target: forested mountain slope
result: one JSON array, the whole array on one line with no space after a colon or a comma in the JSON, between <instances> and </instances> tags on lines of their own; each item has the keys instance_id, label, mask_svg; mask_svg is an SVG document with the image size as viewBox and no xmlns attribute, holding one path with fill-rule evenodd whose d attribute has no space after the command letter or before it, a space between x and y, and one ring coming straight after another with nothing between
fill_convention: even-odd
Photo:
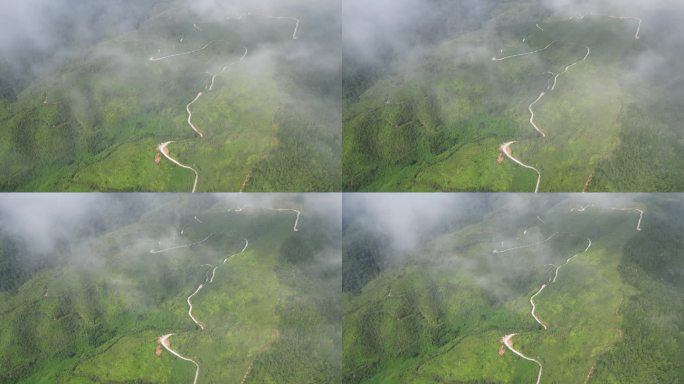
<instances>
[{"instance_id":1,"label":"forested mountain slope","mask_svg":"<svg viewBox=\"0 0 684 384\"><path fill-rule=\"evenodd\" d=\"M100 229L62 236L60 227L40 227L45 236L57 239L44 249L25 243L31 233L12 231L11 215L2 215L3 236L0 257L0 273L3 283L0 293L0 366L1 383L185 383L238 382L249 383L340 383L340 350L339 263L340 255L339 216L333 211L321 211L322 203L314 198L283 198L226 199L207 196L191 199L179 196L127 197L125 209L102 216L89 209L81 218L99 217ZM60 220L66 228L84 228L73 224L73 215ZM86 197L81 202L95 208ZM138 217L128 218L137 209Z\"/></svg>"},{"instance_id":2,"label":"forested mountain slope","mask_svg":"<svg viewBox=\"0 0 684 384\"><path fill-rule=\"evenodd\" d=\"M384 268L368 265L376 274L358 289L345 291L343 299L344 383L643 383L676 382L684 373L682 339L684 305L682 285L683 269L680 215L684 209L680 195L614 199L598 195L584 199L557 196L537 198L528 204L512 195L499 197L479 222L425 239L407 255L400 252L388 255ZM356 225L355 232L372 231L372 226ZM344 281L351 277L345 267ZM360 242L354 252L365 247ZM397 211L386 214L401 216Z\"/></svg>"},{"instance_id":3,"label":"forested mountain slope","mask_svg":"<svg viewBox=\"0 0 684 384\"><path fill-rule=\"evenodd\" d=\"M674 3L600 2L570 1L561 6L552 1L484 1L467 24L450 18L448 11L427 34L421 27L425 21L417 11L399 34L387 36L387 55L345 57L343 126L344 190L376 191L681 191L684 187L680 153L683 137L678 123L681 119L681 39L671 34L684 10ZM344 43L353 47L360 45L351 36Z\"/></svg>"},{"instance_id":4,"label":"forested mountain slope","mask_svg":"<svg viewBox=\"0 0 684 384\"><path fill-rule=\"evenodd\" d=\"M339 80L339 17L335 1L313 2L282 2L262 1L240 6L211 1L164 0L104 5L104 13L96 13L102 2L90 3L70 21L53 25L41 18L26 21L36 23L38 31L25 32L29 36L56 34L59 42L45 41L52 51L13 48L5 60L1 60L0 141L0 188L7 190L52 191L319 191L338 190L340 177ZM102 33L99 39L81 41L75 37L89 35L92 24ZM124 14L107 26L100 21L117 10ZM58 10L73 8L73 1L65 0L53 7ZM28 70L21 70L24 62L37 63Z\"/></svg>"}]
</instances>

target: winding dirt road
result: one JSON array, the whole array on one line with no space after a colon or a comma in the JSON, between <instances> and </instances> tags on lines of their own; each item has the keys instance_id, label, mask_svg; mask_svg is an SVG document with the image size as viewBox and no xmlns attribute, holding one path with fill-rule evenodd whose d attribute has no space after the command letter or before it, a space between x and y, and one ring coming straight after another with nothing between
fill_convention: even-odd
<instances>
[{"instance_id":1,"label":"winding dirt road","mask_svg":"<svg viewBox=\"0 0 684 384\"><path fill-rule=\"evenodd\" d=\"M150 253L154 254L161 253L177 249L184 248L188 248L202 243L206 241L212 237L213 236L217 234L218 233L212 233L200 241L199 241L188 244L176 246L159 250L150 250Z\"/></svg>"},{"instance_id":2,"label":"winding dirt road","mask_svg":"<svg viewBox=\"0 0 684 384\"><path fill-rule=\"evenodd\" d=\"M182 360L190 362L194 364L196 368L193 384L197 384L199 376L200 368L198 363L194 360L186 357L180 354L174 350L170 347L169 337L176 335L173 333L167 334L160 337L159 340L160 345L169 352L178 358Z\"/></svg>"},{"instance_id":3,"label":"winding dirt road","mask_svg":"<svg viewBox=\"0 0 684 384\"><path fill-rule=\"evenodd\" d=\"M537 360L533 358L530 358L514 348L512 342L512 338L518 334L516 333L512 333L514 334L509 334L504 336L501 340L508 349L515 354L526 360L531 361L535 363L539 366L538 376L537 377L536 384L540 384L542 373L543 367L541 363Z\"/></svg>"},{"instance_id":4,"label":"winding dirt road","mask_svg":"<svg viewBox=\"0 0 684 384\"><path fill-rule=\"evenodd\" d=\"M214 41L210 41L210 42L206 44L202 47L201 48L189 51L172 54L166 56L155 58L156 57L151 57L150 56L149 61L159 61L175 57L193 54L201 51L204 50L214 43L216 42Z\"/></svg>"},{"instance_id":5,"label":"winding dirt road","mask_svg":"<svg viewBox=\"0 0 684 384\"><path fill-rule=\"evenodd\" d=\"M499 254L504 253L515 250L533 247L544 243L549 241L555 237L558 233L556 232L547 238L541 241L527 245L519 246L514 247L502 250L493 250L494 255L495 254Z\"/></svg>"},{"instance_id":6,"label":"winding dirt road","mask_svg":"<svg viewBox=\"0 0 684 384\"><path fill-rule=\"evenodd\" d=\"M168 141L158 145L157 149L166 159L179 166L183 168L191 170L195 175L195 177L191 193L195 193L198 180L198 172L194 168L185 165L172 158L169 154L168 145L176 141Z\"/></svg>"},{"instance_id":7,"label":"winding dirt road","mask_svg":"<svg viewBox=\"0 0 684 384\"><path fill-rule=\"evenodd\" d=\"M508 56L500 58L493 57L491 61L501 61L516 57L518 57L532 54L537 53L543 51L547 49L557 42L556 40L553 41L543 48L528 52Z\"/></svg>"},{"instance_id":8,"label":"winding dirt road","mask_svg":"<svg viewBox=\"0 0 684 384\"><path fill-rule=\"evenodd\" d=\"M561 72L555 75L554 78L553 84L551 88L552 91L555 90L558 78L561 74L565 74L566 73L574 66L581 62L586 60L589 56L591 52L590 47L586 46L587 52L583 58L583 59L577 61L565 67L564 71Z\"/></svg>"},{"instance_id":9,"label":"winding dirt road","mask_svg":"<svg viewBox=\"0 0 684 384\"><path fill-rule=\"evenodd\" d=\"M298 215L296 215L296 219L293 227L293 231L298 231L297 224L298 226L298 222L301 212L298 210L294 209L274 208L269 208L270 210L277 211L289 211L294 212Z\"/></svg>"},{"instance_id":10,"label":"winding dirt road","mask_svg":"<svg viewBox=\"0 0 684 384\"><path fill-rule=\"evenodd\" d=\"M536 100L531 103L528 108L529 112L530 112L531 116L529 121L530 123L536 131L542 135L542 137L546 137L546 135L536 124L534 120L535 114L534 116L534 112L532 108L536 103L540 101L545 94L546 93L542 91Z\"/></svg>"},{"instance_id":11,"label":"winding dirt road","mask_svg":"<svg viewBox=\"0 0 684 384\"><path fill-rule=\"evenodd\" d=\"M296 18L292 17L280 16L273 16L267 15L266 18L274 19L289 20L294 21L295 25L294 30L292 35L292 39L295 40L297 39L297 34L300 22L300 20Z\"/></svg>"},{"instance_id":12,"label":"winding dirt road","mask_svg":"<svg viewBox=\"0 0 684 384\"><path fill-rule=\"evenodd\" d=\"M519 160L512 156L511 152L510 145L519 142L517 141L511 141L506 143L505 143L500 146L500 150L512 161L525 168L530 169L536 172L538 176L535 188L534 193L538 193L541 177L541 173L537 168L527 165L523 163Z\"/></svg>"},{"instance_id":13,"label":"winding dirt road","mask_svg":"<svg viewBox=\"0 0 684 384\"><path fill-rule=\"evenodd\" d=\"M555 283L558 276L558 273L561 268L562 267L570 263L572 259L579 255L587 252L591 246L592 244L591 239L587 238L588 242L588 244L584 251L581 252L574 255L567 259L565 263L561 265L560 265L555 269L555 273L553 278L550 282Z\"/></svg>"},{"instance_id":14,"label":"winding dirt road","mask_svg":"<svg viewBox=\"0 0 684 384\"><path fill-rule=\"evenodd\" d=\"M194 99L186 106L186 110L188 114L187 122L196 133L203 139L203 135L198 129L191 121L192 117L192 113L190 109L190 106L196 102L203 94L204 93L200 91Z\"/></svg>"},{"instance_id":15,"label":"winding dirt road","mask_svg":"<svg viewBox=\"0 0 684 384\"><path fill-rule=\"evenodd\" d=\"M188 314L189 316L195 324L199 326L201 330L204 330L204 326L192 315L193 306L191 302L192 297L196 295L204 286L204 284L200 284L194 293L191 294L186 300L189 306Z\"/></svg>"},{"instance_id":16,"label":"winding dirt road","mask_svg":"<svg viewBox=\"0 0 684 384\"><path fill-rule=\"evenodd\" d=\"M546 284L543 284L539 290L533 295L531 296L529 301L532 306L531 314L537 323L541 325L546 331L547 327L538 317L535 312L536 310L536 306L534 302L534 298L538 295L546 288Z\"/></svg>"},{"instance_id":17,"label":"winding dirt road","mask_svg":"<svg viewBox=\"0 0 684 384\"><path fill-rule=\"evenodd\" d=\"M634 211L639 212L639 217L636 228L637 231L641 231L641 229L640 225L643 217L644 211L640 209L636 208L610 208L611 210L622 211Z\"/></svg>"},{"instance_id":18,"label":"winding dirt road","mask_svg":"<svg viewBox=\"0 0 684 384\"><path fill-rule=\"evenodd\" d=\"M635 39L640 39L639 33L642 22L642 19L634 17L616 16L610 15L606 16L606 17L614 19L625 20L633 20L638 22L637 28L635 34Z\"/></svg>"}]
</instances>

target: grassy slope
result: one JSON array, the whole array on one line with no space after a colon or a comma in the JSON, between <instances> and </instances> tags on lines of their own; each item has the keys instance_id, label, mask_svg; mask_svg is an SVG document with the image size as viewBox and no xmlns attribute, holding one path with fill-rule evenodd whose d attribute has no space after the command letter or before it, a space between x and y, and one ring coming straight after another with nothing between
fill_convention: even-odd
<instances>
[{"instance_id":1,"label":"grassy slope","mask_svg":"<svg viewBox=\"0 0 684 384\"><path fill-rule=\"evenodd\" d=\"M291 142L276 140L280 130L292 131L276 112L290 100L285 95L292 90L291 80L269 68L257 68L264 64L251 56L259 56L261 45L271 43L285 47L306 44L306 36L296 41L285 39L292 26L260 19L202 25L202 32L193 31L192 24L199 21L190 18L187 11L175 5L164 5L138 30L101 43L51 76L36 81L21 93L16 102L2 105L0 119L5 127L0 133L4 144L0 149L0 157L6 169L0 177L4 190L19 190L190 191L193 173L168 164L155 165L153 161L157 143L170 140L179 141L170 146L171 154L181 162L197 168L200 174L199 191L238 191L249 171L264 168L257 163L268 157L289 164L295 162L303 171L283 183L283 177L269 172L260 172L261 181L252 190L323 190L333 188L328 175L336 173L336 150L318 151L316 159L298 152ZM214 92L207 92L193 107L193 121L206 136L199 140L187 123L185 107L204 87L207 76L204 71L218 72L222 66L240 58L244 45L250 49L250 56L217 77ZM147 61L148 57L195 49L213 40L219 41L205 51L157 62ZM331 130L313 115L300 116L300 126L313 126L312 132ZM320 134L311 134L301 144L331 146L331 140ZM305 172L311 166L326 184L312 185ZM54 104L42 105L45 92ZM115 52L125 52L131 57L123 58ZM181 44L177 40L182 33L185 41Z\"/></svg>"},{"instance_id":2,"label":"grassy slope","mask_svg":"<svg viewBox=\"0 0 684 384\"><path fill-rule=\"evenodd\" d=\"M213 213L201 214L204 224L198 224L189 217L185 222L187 240L198 240L216 230L228 232L193 248L152 255L147 253L132 257L120 245L133 244L140 236L166 232L163 219L150 217L143 222L123 228L98 239L94 249L108 260L107 272L92 273L72 267L42 272L23 285L17 294L2 297L2 323L8 324L0 335L0 357L5 368L3 380L25 382L79 383L88 382L188 382L194 375L193 364L174 358L166 352L158 359L154 354L157 338L164 333L178 333L170 339L174 349L200 362L202 382L239 382L248 366L254 363L251 381L258 375L268 375L281 379L285 371L292 379L278 382L307 382L308 377L323 376L336 383L335 359L324 353L334 345L335 322L325 315L329 310L319 304L335 295L322 289L320 281L306 277L301 270L283 259L280 250L282 244L293 236L308 236L305 225L299 232L292 232L292 215L268 213L262 215ZM215 280L193 298L194 315L207 326L201 332L187 315L186 297L204 280L206 268L201 263L216 263L243 247L242 236L250 239L250 247L217 269ZM292 336L290 325L282 320L292 317L295 310L286 304L298 299L301 311L309 314L308 328L320 331L314 334ZM283 367L258 363L267 358L306 360L307 353L320 354L315 367L303 365L283 371ZM293 348L303 343L311 344L307 350ZM47 286L49 297L42 297ZM132 248L142 249L139 243Z\"/></svg>"},{"instance_id":3,"label":"grassy slope","mask_svg":"<svg viewBox=\"0 0 684 384\"><path fill-rule=\"evenodd\" d=\"M498 229L511 235L511 229L496 228L496 221L433 241L431 256L399 271L389 270L363 288L359 296L344 296L343 306L345 315L343 325L346 356L343 363L346 383L383 383L396 382L505 383L534 382L537 371L536 366L509 353L502 358L496 354L500 337L507 333L521 333L514 340L516 346L529 356L540 358L544 366L543 381L562 383L576 382L578 377L584 377L601 356L623 339L623 303L637 291L621 275L622 246L636 234L634 218L628 213L622 214L596 210L581 214L564 214L551 220L544 215L551 228L544 228L545 232L565 231L575 233L554 240L546 251L520 251L489 257L486 242ZM549 270L541 266L535 252L547 252L559 263L586 247L585 235L593 239L592 249L561 269L557 282L548 286L536 299L538 316L549 325L549 330L543 331L530 316L529 298L548 277ZM478 266L475 273L454 264L451 268L444 261L454 254L462 255ZM515 281L507 281L504 267L490 271L492 263L510 263L515 259L507 268L515 268L522 277ZM491 290L500 296L481 289L488 279L499 280ZM496 290L502 282L507 289ZM391 286L392 296L387 296Z\"/></svg>"},{"instance_id":4,"label":"grassy slope","mask_svg":"<svg viewBox=\"0 0 684 384\"><path fill-rule=\"evenodd\" d=\"M642 43L634 39L631 25L600 18L586 19L581 22L539 18L545 31L536 30L534 23L519 21L519 15L503 12L494 16L501 24L459 37L433 49L410 76L397 75L377 83L366 91L357 102L346 105L344 117L344 177L346 190L453 190L532 191L536 174L507 161L502 166L495 163L499 144L505 141L520 140L512 147L515 157L542 170L541 191L579 191L602 159L606 159L616 148L621 130L621 107L634 101L629 90L621 86L616 74L622 59ZM546 71L559 72L586 53L585 45L591 48L590 58L559 77L556 90L548 93L535 107L536 122L549 135L541 140L528 121L530 116L527 107L547 85ZM540 53L499 62L490 61L491 55L500 56L499 46L492 46L492 41L500 41L506 55L542 48L555 39L563 41ZM489 53L472 48L489 46ZM388 95L392 104L384 104ZM520 41L527 34L526 44Z\"/></svg>"}]
</instances>

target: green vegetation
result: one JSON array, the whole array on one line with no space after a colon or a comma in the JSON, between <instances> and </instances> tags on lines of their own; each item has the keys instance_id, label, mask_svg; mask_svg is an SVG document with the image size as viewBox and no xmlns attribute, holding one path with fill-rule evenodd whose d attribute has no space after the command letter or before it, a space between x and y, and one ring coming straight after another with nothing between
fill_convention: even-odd
<instances>
[{"instance_id":1,"label":"green vegetation","mask_svg":"<svg viewBox=\"0 0 684 384\"><path fill-rule=\"evenodd\" d=\"M343 189L351 191L533 191L537 174L506 159L498 165L497 157L501 143L517 140L511 147L513 157L539 169L542 175L540 191L582 191L588 183L588 191L677 191L682 189L681 131L677 129L680 110L666 78L651 79L631 67L649 48L659 52L667 63L679 61L669 49L656 43L666 31L654 26L639 40L634 38L635 22L588 16L580 21L550 15L550 11L532 0L497 3L478 28L439 35L434 42L415 44L426 53L405 59L402 52L387 60L388 70L369 71L364 81L355 81L366 69L359 65L358 73L345 73L345 98L343 108ZM536 124L548 135L543 139L530 124L528 107L543 90L547 93L534 107ZM558 41L541 53L492 62L492 56L500 57L542 49L553 41ZM549 89L554 76L585 56L588 46L591 50L589 57L558 77L555 90ZM663 69L674 74L678 67L674 64ZM535 23L542 23L544 31L537 29ZM396 70L392 60L402 62Z\"/></svg>"},{"instance_id":2,"label":"green vegetation","mask_svg":"<svg viewBox=\"0 0 684 384\"><path fill-rule=\"evenodd\" d=\"M317 12L327 12L324 4L314 11L295 6L287 11L313 20L299 31L298 40L291 40L292 24L255 16L239 20L220 22L204 20L189 10L185 0L158 2L134 30L113 36L81 49L63 64L36 78L6 85L8 95L0 101L0 162L4 165L0 177L0 189L9 191L191 191L194 174L163 159L160 165L154 162L157 144L173 140L169 155L199 172L198 191L239 191L250 174L250 182L245 185L247 191L320 191L339 190L340 170L339 122L331 122L325 101L338 99L339 79L312 63L308 55L336 35L335 24L319 24ZM191 106L193 122L205 136L200 139L187 123L186 105L201 91L205 94ZM212 41L213 45L196 53L155 62L147 59L197 49ZM213 89L208 91L210 76L206 71L217 75ZM285 58L295 50L302 53L296 58ZM243 61L239 61L246 48L250 51ZM201 26L200 32L192 28L195 22ZM222 68L230 63L236 63L222 72Z\"/></svg>"},{"instance_id":3,"label":"green vegetation","mask_svg":"<svg viewBox=\"0 0 684 384\"><path fill-rule=\"evenodd\" d=\"M655 196L644 197L631 205L647 209L640 232L635 230L638 213L615 211L605 208L588 208L584 213L569 212L581 204L571 199L521 211L505 196L497 199L494 210L480 222L426 238L423 246L409 255L394 254L384 257L407 260L387 262L378 270L377 258L365 263L357 260L357 267L373 271L373 276L360 286L345 290L343 298L343 383L535 383L538 367L508 351L501 357L497 352L504 334L518 333L513 339L514 347L526 355L540 360L543 365L542 383L604 383L640 383L675 382L684 374L682 336L684 326L682 293L681 226L679 218L684 209L680 199ZM374 247L357 235L364 227L360 222L345 228L345 254L367 252ZM502 253L492 253L492 248L501 250L501 240L509 247L534 243L554 234L558 234L546 243ZM536 314L549 328L545 331L531 316L529 299L543 284L548 286L535 298ZM359 272L351 273L345 266L343 278L357 283ZM555 283L551 283L557 266L576 254L572 261L560 269ZM359 239L359 243L349 251L347 243ZM588 237L593 243L584 254ZM537 214L543 216L545 225L536 219ZM554 197L540 197L550 203Z\"/></svg>"},{"instance_id":4,"label":"green vegetation","mask_svg":"<svg viewBox=\"0 0 684 384\"><path fill-rule=\"evenodd\" d=\"M247 207L242 212L226 213L227 205L206 196L194 200L183 197L169 197L145 209L141 219L122 225L116 225L97 235L76 241L48 256L40 266L30 270L9 246L4 246L0 261L2 277L18 275L0 290L0 366L0 383L192 383L194 366L165 352L155 357L159 336L173 332L171 347L179 353L196 360L201 366L199 383L240 382L250 366L251 370L245 383L338 383L340 379L340 347L339 268L327 258L339 259L339 230L331 220L313 211L304 211L297 232L292 230L294 215ZM194 316L206 326L203 331L189 319L186 299L202 282L206 286L192 298ZM190 247L152 254L149 250L197 242L211 233L217 233L205 242ZM204 282L212 268L202 264L218 265L213 283ZM250 241L244 253L237 254L245 245L244 238ZM35 258L22 251L25 259Z\"/></svg>"}]
</instances>

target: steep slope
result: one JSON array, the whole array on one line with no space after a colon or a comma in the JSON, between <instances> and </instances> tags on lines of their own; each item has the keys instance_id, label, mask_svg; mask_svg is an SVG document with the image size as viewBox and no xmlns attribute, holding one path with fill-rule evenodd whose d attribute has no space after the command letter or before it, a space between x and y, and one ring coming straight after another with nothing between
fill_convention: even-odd
<instances>
[{"instance_id":1,"label":"steep slope","mask_svg":"<svg viewBox=\"0 0 684 384\"><path fill-rule=\"evenodd\" d=\"M234 382L339 383L339 270L331 260L339 259L339 237L331 220L295 202L280 201L303 211L295 231L293 225L298 216L295 212L267 210L268 205L235 207L219 203L200 209L191 201L172 197L157 209L148 212L143 219L70 246L64 251L63 261L40 269L14 290L3 291L0 297L0 318L5 325L0 333L0 360L4 368L0 381L12 383L155 382L180 383Z\"/></svg>"},{"instance_id":2,"label":"steep slope","mask_svg":"<svg viewBox=\"0 0 684 384\"><path fill-rule=\"evenodd\" d=\"M637 211L616 210L606 202L579 210L581 204L569 199L548 210L523 213L513 219L506 213L506 204L481 223L431 239L403 265L386 268L358 292L345 293L343 299L344 383L418 383L441 382L464 383L541 383L610 382L633 383L671 380L684 372L681 360L682 299L677 275L681 273L676 218L683 206L681 202L654 197L635 204L646 211L642 219Z\"/></svg>"},{"instance_id":3,"label":"steep slope","mask_svg":"<svg viewBox=\"0 0 684 384\"><path fill-rule=\"evenodd\" d=\"M132 31L119 34L81 50L66 63L33 80L13 99L5 99L0 107L1 136L0 159L5 166L0 178L1 188L8 190L194 191L207 191L336 190L339 171L339 129L332 106L338 101L339 77L333 68L339 54L331 42L340 26L333 16L334 1L321 3L314 7L286 5L268 12L218 9L197 11L191 1L159 1L147 18ZM155 152L168 155L194 172L167 161L155 161ZM158 144L169 142L166 152L158 148Z\"/></svg>"},{"instance_id":4,"label":"steep slope","mask_svg":"<svg viewBox=\"0 0 684 384\"><path fill-rule=\"evenodd\" d=\"M663 73L676 73L680 61L668 33L655 17L641 21L636 15L606 14L581 14L581 7L569 18L544 7L539 1L500 2L477 30L444 37L442 42L415 47L416 54L408 54L398 67L384 73L366 87L358 90L359 96L345 98L343 120L344 190L387 191L669 191L682 189L678 154L680 138L676 125L680 102L675 98L659 95L681 92ZM656 56L663 68L658 72L647 64ZM511 155L520 162L509 161L502 155ZM502 143L512 143L506 151Z\"/></svg>"}]
</instances>

